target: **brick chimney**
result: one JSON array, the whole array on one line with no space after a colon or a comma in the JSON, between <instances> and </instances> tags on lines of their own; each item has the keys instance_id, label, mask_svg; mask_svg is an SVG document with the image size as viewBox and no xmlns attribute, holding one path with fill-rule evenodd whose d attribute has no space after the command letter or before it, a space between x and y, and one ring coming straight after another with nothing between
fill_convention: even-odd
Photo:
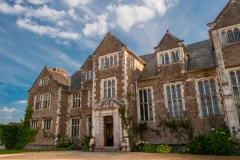
<instances>
[{"instance_id":1,"label":"brick chimney","mask_svg":"<svg viewBox=\"0 0 240 160\"><path fill-rule=\"evenodd\" d=\"M53 68L53 72L54 71L61 74L65 75L69 75L68 74L65 70L58 68Z\"/></svg>"},{"instance_id":2,"label":"brick chimney","mask_svg":"<svg viewBox=\"0 0 240 160\"><path fill-rule=\"evenodd\" d=\"M170 33L170 30L166 30L166 33Z\"/></svg>"}]
</instances>

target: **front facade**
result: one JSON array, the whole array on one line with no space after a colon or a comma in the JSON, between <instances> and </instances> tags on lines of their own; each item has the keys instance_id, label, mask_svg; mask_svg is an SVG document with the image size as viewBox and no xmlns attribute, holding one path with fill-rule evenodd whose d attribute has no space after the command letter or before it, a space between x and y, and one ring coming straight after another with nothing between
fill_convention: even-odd
<instances>
[{"instance_id":1,"label":"front facade","mask_svg":"<svg viewBox=\"0 0 240 160\"><path fill-rule=\"evenodd\" d=\"M224 125L228 126L232 133L239 129L240 103L239 93L240 89L240 16L240 0L230 0L224 9L213 22L208 24L210 39L186 45L178 38L172 35L168 30L156 47L154 53L138 56L112 34L108 33L94 52L85 62L81 68L69 77L66 71L56 68L51 70L46 65L29 92L28 104L32 106L34 110L31 123L33 128L41 127L34 142L28 145L33 148L44 147L55 147L59 137L81 138L86 135L92 135L95 139L95 148L101 149L110 147L117 150L123 148L123 142L128 145L129 138L125 129L118 109L124 106L132 116L135 125L145 122L149 129L133 136L135 140L144 140L154 144L166 143L173 144L186 143L186 135L181 139L174 137L170 130L160 134L161 128L160 123L164 121L190 121L193 128L193 135L209 131L213 128Z\"/></svg>"}]
</instances>

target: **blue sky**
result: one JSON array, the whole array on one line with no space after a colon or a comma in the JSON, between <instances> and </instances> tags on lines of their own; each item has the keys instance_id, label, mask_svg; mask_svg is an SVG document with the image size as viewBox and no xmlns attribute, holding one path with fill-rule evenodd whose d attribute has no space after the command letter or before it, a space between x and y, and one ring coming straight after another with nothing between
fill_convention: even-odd
<instances>
[{"instance_id":1,"label":"blue sky","mask_svg":"<svg viewBox=\"0 0 240 160\"><path fill-rule=\"evenodd\" d=\"M157 45L168 29L174 35L179 38L184 40L184 44L188 44L203 40L208 39L208 30L207 23L212 22L220 12L229 0L100 0L0 0L0 105L0 123L19 122L23 117L27 103L28 91L38 76L45 65L47 65L51 68L58 67L66 70L71 75L78 70L90 54L92 54L107 32L111 32L132 50L135 54L140 55L151 53L155 50L152 49Z\"/></svg>"}]
</instances>

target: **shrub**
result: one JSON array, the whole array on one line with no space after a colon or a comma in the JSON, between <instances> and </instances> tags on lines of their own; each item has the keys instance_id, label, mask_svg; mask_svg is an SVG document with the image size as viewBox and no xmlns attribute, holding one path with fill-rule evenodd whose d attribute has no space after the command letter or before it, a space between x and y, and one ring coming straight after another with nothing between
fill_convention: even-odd
<instances>
[{"instance_id":1,"label":"shrub","mask_svg":"<svg viewBox=\"0 0 240 160\"><path fill-rule=\"evenodd\" d=\"M156 153L156 150L157 146L155 145L151 145L147 144L149 145L144 146L141 151L142 152L152 153Z\"/></svg>"},{"instance_id":2,"label":"shrub","mask_svg":"<svg viewBox=\"0 0 240 160\"><path fill-rule=\"evenodd\" d=\"M181 154L185 154L189 153L190 150L188 146L181 146L183 147L179 147L177 153Z\"/></svg>"},{"instance_id":3,"label":"shrub","mask_svg":"<svg viewBox=\"0 0 240 160\"><path fill-rule=\"evenodd\" d=\"M131 152L140 152L139 148L135 145L133 145L132 149L131 147Z\"/></svg>"},{"instance_id":4,"label":"shrub","mask_svg":"<svg viewBox=\"0 0 240 160\"><path fill-rule=\"evenodd\" d=\"M171 147L166 144L167 145L161 144L163 145L159 145L156 149L156 152L159 153L170 153L171 149Z\"/></svg>"},{"instance_id":5,"label":"shrub","mask_svg":"<svg viewBox=\"0 0 240 160\"><path fill-rule=\"evenodd\" d=\"M215 155L234 155L236 151L236 141L235 139L231 137L230 132L222 129L216 129L218 130L214 130L207 134L200 134L200 135L196 137L188 143L187 147L189 147L190 153L195 154Z\"/></svg>"},{"instance_id":6,"label":"shrub","mask_svg":"<svg viewBox=\"0 0 240 160\"><path fill-rule=\"evenodd\" d=\"M148 145L149 143L150 142L138 141L140 142L136 143L137 148L138 146L138 148L140 152L143 148L144 147Z\"/></svg>"},{"instance_id":7,"label":"shrub","mask_svg":"<svg viewBox=\"0 0 240 160\"><path fill-rule=\"evenodd\" d=\"M61 137L63 138L59 138L58 141L58 148L66 148L74 144L73 143L68 137Z\"/></svg>"}]
</instances>

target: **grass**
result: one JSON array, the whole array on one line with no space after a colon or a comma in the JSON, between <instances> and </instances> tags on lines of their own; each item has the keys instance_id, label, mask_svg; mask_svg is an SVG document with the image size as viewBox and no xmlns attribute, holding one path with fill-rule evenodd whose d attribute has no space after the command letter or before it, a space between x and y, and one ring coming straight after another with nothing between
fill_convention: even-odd
<instances>
[{"instance_id":1,"label":"grass","mask_svg":"<svg viewBox=\"0 0 240 160\"><path fill-rule=\"evenodd\" d=\"M0 150L0 154L7 154L18 153L31 152L40 152L40 150ZM41 152L43 151L42 149Z\"/></svg>"}]
</instances>

